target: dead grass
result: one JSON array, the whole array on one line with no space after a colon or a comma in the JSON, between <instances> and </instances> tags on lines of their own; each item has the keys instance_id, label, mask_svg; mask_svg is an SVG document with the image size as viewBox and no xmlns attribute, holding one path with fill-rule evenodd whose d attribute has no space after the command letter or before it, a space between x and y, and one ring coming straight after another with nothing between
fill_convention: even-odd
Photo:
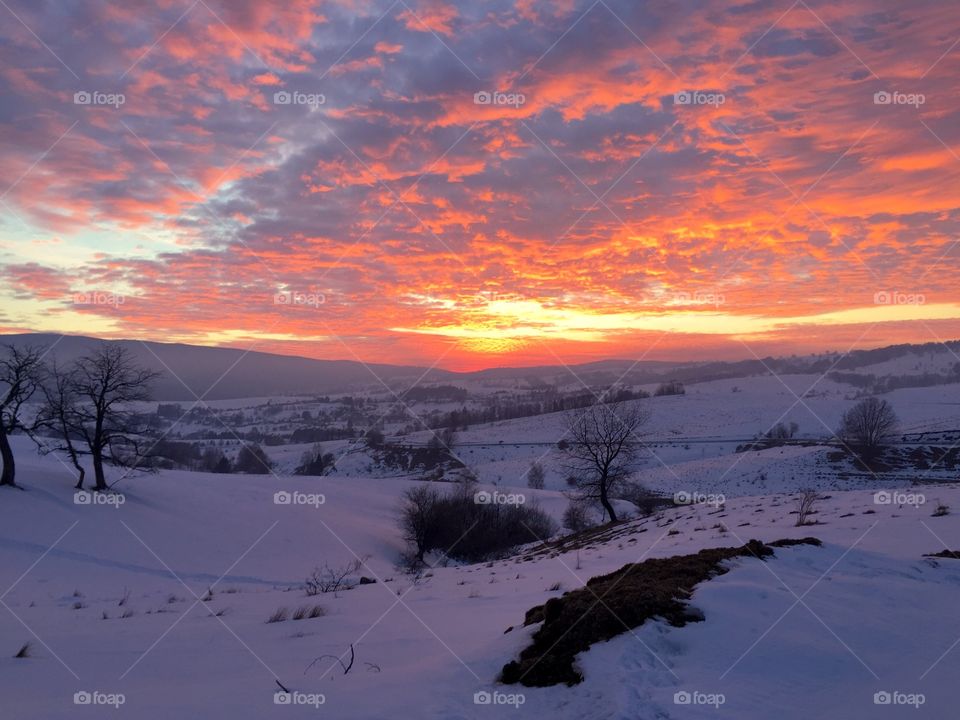
<instances>
[{"instance_id":1,"label":"dead grass","mask_svg":"<svg viewBox=\"0 0 960 720\"><path fill-rule=\"evenodd\" d=\"M568 592L528 611L523 625L544 623L533 635L533 643L521 652L519 659L504 665L500 679L507 684L521 684L535 687L578 683L584 678L574 666L575 656L595 643L605 641L641 625L651 618L661 618L676 627L704 619L699 612L688 605L687 601L697 584L728 571L724 561L740 557L766 558L774 554L773 548L801 544L820 545L819 539L808 538L801 540L783 540L766 545L754 539L741 547L707 549L694 554L628 564L610 574L589 579L586 587Z\"/></svg>"},{"instance_id":2,"label":"dead grass","mask_svg":"<svg viewBox=\"0 0 960 720\"><path fill-rule=\"evenodd\" d=\"M287 620L289 613L288 609L284 607L280 607L273 612L266 622L271 623L283 622Z\"/></svg>"}]
</instances>

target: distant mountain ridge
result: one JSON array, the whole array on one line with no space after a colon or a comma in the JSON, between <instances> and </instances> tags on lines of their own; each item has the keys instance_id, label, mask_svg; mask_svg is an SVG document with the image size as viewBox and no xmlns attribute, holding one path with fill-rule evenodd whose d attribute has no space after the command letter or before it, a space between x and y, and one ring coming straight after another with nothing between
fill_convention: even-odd
<instances>
[{"instance_id":1,"label":"distant mountain ridge","mask_svg":"<svg viewBox=\"0 0 960 720\"><path fill-rule=\"evenodd\" d=\"M93 337L44 333L0 335L1 344L32 345L49 348L48 359L69 362L93 349L98 343L105 342L126 347L140 364L160 372L162 376L152 385L152 396L158 400L190 401L198 397L209 400L306 394L337 394L365 389L386 391L385 384L397 390L418 380L422 383L453 382L469 379L501 380L505 378L532 379L561 372L561 367L495 368L471 372L458 372L435 368L359 362L354 360L325 360L238 349L133 340L103 340ZM626 360L611 360L573 366L588 374L598 369L608 372L625 372L633 362ZM667 369L674 364L649 361L645 365Z\"/></svg>"},{"instance_id":2,"label":"distant mountain ridge","mask_svg":"<svg viewBox=\"0 0 960 720\"><path fill-rule=\"evenodd\" d=\"M50 357L66 363L86 353L102 341L126 346L140 364L162 373L152 388L154 399L188 401L198 398L210 400L286 395L337 394L371 389L385 391L384 384L399 392L406 384L421 383L518 380L531 384L582 382L597 386L614 383L645 384L670 379L689 383L710 380L763 374L771 370L778 373L812 373L833 371L851 371L901 357L936 352L960 352L960 341L919 345L899 345L847 353L827 353L798 357L706 362L633 361L624 359L604 360L568 366L506 367L467 372L350 360L324 360L238 349L133 340L102 340L92 337L46 333L0 335L0 344L48 346Z\"/></svg>"}]
</instances>

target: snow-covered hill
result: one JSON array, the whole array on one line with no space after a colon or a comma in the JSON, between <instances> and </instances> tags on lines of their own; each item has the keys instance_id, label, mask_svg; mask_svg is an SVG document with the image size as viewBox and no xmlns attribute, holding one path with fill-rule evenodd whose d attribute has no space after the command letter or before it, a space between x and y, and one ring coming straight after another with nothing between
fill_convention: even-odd
<instances>
[{"instance_id":1,"label":"snow-covered hill","mask_svg":"<svg viewBox=\"0 0 960 720\"><path fill-rule=\"evenodd\" d=\"M767 491L728 499L724 506L690 505L626 523L608 540L560 553L540 553L483 565L440 567L414 578L395 567L403 543L394 518L399 496L411 481L362 478L299 478L167 472L123 480L121 505L74 504L71 478L55 459L31 456L30 447L19 442L22 490L0 492L0 581L2 594L0 684L5 717L30 720L84 717L351 718L670 718L951 717L957 698L951 679L960 671L960 620L955 613L960 560L923 558L923 554L960 548L960 513L931 518L934 501L960 509L960 489L928 486L919 507L877 504L871 489L831 493L817 503L816 525L796 528L794 496ZM496 686L498 670L527 644L533 627L520 628L527 609L626 563L746 542L811 535L824 540L824 547L783 548L768 562L737 560L729 573L699 586L691 601L705 614L705 621L674 629L655 621L593 648L578 659L586 681L575 687ZM299 583L317 565L340 566L359 558L364 563L356 573L377 581L346 591L306 597ZM923 693L921 709L875 706L874 692ZM125 700L119 708L75 706L74 693L97 691L99 700ZM324 702L320 707L275 705L276 679L295 692L294 702ZM559 517L566 500L554 490L535 493L546 510ZM293 620L296 609L321 605L323 616ZM274 503L275 492L301 493L299 505ZM721 707L674 703L691 699L724 698ZM352 643L356 658L348 675L331 655L348 659ZM25 642L32 643L28 659L12 657ZM288 620L266 622L279 608L287 608ZM474 704L477 700L514 701L515 705Z\"/></svg>"}]
</instances>

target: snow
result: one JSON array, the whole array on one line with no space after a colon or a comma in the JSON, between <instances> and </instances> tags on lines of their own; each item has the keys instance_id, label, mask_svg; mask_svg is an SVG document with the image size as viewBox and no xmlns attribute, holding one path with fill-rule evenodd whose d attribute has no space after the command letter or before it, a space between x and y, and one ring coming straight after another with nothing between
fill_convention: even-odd
<instances>
[{"instance_id":1,"label":"snow","mask_svg":"<svg viewBox=\"0 0 960 720\"><path fill-rule=\"evenodd\" d=\"M755 435L797 401L775 377L692 385L685 396L650 399L656 453L637 476L652 489L725 494L725 504L682 506L627 523L610 539L561 554L538 553L486 564L438 567L415 579L396 566L403 544L395 519L401 494L414 480L364 476L368 456L355 450L342 461L351 473L321 478L286 476L306 446L268 449L279 461L280 475L247 476L168 471L123 479L116 487L125 501L118 505L74 504L71 474L53 457L39 457L23 438L14 438L22 491L0 491L0 688L4 717L49 719L83 717L340 718L716 718L954 718L960 664L960 617L956 612L960 560L923 558L923 554L960 548L960 490L938 475L922 488L839 478L818 447L787 447L733 454L737 438ZM730 564L730 572L700 585L691 599L706 620L675 629L655 621L590 649L577 660L586 680L576 687L530 688L496 685L497 672L526 646L535 627L521 628L527 609L627 563L764 539L819 537L825 546L780 548L767 563L747 558ZM488 486L528 493L558 519L567 505L556 453L547 453L548 490L528 491L522 473L562 435L562 416L552 415L475 427L459 434L456 450ZM891 392L896 408L911 428L960 427L957 386ZM315 566L345 564L363 558L362 574L378 582L308 598L300 585ZM823 381L804 402L830 426L850 403L850 388ZM795 528L796 491L809 485L822 489L813 526ZM926 501L918 506L877 504L874 494L880 486L922 492ZM122 693L121 708L75 706L74 692ZM320 618L267 623L273 611L320 604L327 613ZM923 693L922 707L874 705L874 692ZM275 678L307 700L322 693L324 705L276 705ZM481 692L521 693L520 706L474 704ZM788 412L810 436L822 434L819 421L801 404ZM724 698L721 706L675 704L680 691ZM817 378L796 376L784 380L800 396ZM351 643L357 656L349 674L327 655L348 657ZM275 504L275 492L296 493L301 504ZM685 449L674 437L719 440ZM956 508L944 517L931 517L936 502ZM12 658L29 640L30 658Z\"/></svg>"}]
</instances>

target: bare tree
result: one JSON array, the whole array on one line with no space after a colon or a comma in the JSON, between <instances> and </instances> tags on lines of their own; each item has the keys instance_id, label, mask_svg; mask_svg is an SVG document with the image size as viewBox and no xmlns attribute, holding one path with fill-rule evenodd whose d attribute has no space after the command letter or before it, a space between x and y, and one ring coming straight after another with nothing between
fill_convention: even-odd
<instances>
[{"instance_id":1,"label":"bare tree","mask_svg":"<svg viewBox=\"0 0 960 720\"><path fill-rule=\"evenodd\" d=\"M868 460L876 457L891 440L897 431L898 419L890 403L886 400L871 397L862 400L844 413L839 434L842 440L859 453L862 459Z\"/></svg>"},{"instance_id":2,"label":"bare tree","mask_svg":"<svg viewBox=\"0 0 960 720\"><path fill-rule=\"evenodd\" d=\"M649 420L650 414L648 409L635 402L597 403L569 417L567 439L561 446L568 460L568 467L576 480L576 486L582 499L599 502L614 523L618 519L611 500L631 472L640 450L638 432Z\"/></svg>"},{"instance_id":3,"label":"bare tree","mask_svg":"<svg viewBox=\"0 0 960 720\"><path fill-rule=\"evenodd\" d=\"M414 548L415 558L418 562L423 562L425 553L437 544L438 531L436 525L436 519L437 509L440 503L441 495L437 489L427 484L423 484L406 489L402 496L402 504L400 512L400 527L406 541Z\"/></svg>"},{"instance_id":4,"label":"bare tree","mask_svg":"<svg viewBox=\"0 0 960 720\"><path fill-rule=\"evenodd\" d=\"M21 421L21 411L24 404L30 399L40 386L43 372L42 359L44 351L36 347L19 347L7 345L0 360L0 458L2 458L2 474L0 474L0 486L16 486L15 477L15 461L13 452L9 442L9 435L18 429L25 429Z\"/></svg>"},{"instance_id":5,"label":"bare tree","mask_svg":"<svg viewBox=\"0 0 960 720\"><path fill-rule=\"evenodd\" d=\"M38 412L30 431L31 436L37 444L40 452L44 454L59 452L66 453L78 474L78 481L75 488L82 489L85 477L85 469L80 462L81 451L77 444L82 438L81 432L82 426L72 374L62 368L54 361L49 367L45 380L41 388L44 398L43 404ZM39 438L41 434L51 439L51 443Z\"/></svg>"},{"instance_id":6,"label":"bare tree","mask_svg":"<svg viewBox=\"0 0 960 720\"><path fill-rule=\"evenodd\" d=\"M141 435L143 431L130 407L131 403L149 400L149 384L161 374L138 366L129 350L120 345L103 343L89 354L77 360L69 375L69 385L71 404L68 413L72 427L79 436L92 458L96 490L102 491L107 489L104 471L104 462L135 468L143 458Z\"/></svg>"}]
</instances>

